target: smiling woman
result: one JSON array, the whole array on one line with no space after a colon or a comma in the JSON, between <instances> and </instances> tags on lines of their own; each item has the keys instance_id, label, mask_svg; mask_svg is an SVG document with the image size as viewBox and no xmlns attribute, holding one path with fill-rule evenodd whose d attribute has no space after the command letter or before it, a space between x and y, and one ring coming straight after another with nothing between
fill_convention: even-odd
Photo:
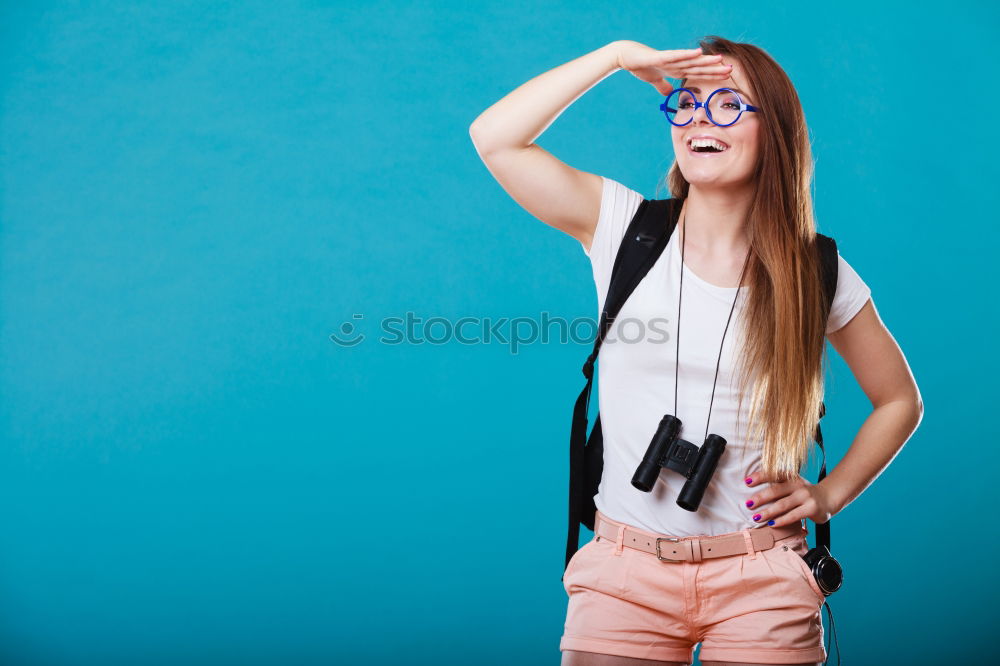
<instances>
[{"instance_id":1,"label":"smiling woman","mask_svg":"<svg viewBox=\"0 0 1000 666\"><path fill-rule=\"evenodd\" d=\"M823 525L868 486L915 430L922 416L921 397L902 354L876 314L869 287L826 238L817 233L810 191L813 169L805 117L797 94L785 71L760 47L712 36L697 49L660 51L630 40L614 42L529 80L481 114L469 129L477 151L498 183L532 215L578 240L591 261L599 312L604 312L615 270L645 242L650 247L636 285L620 304L619 319L649 322L668 315L668 346L649 339L603 347L599 377L600 415L587 448L587 472L599 471L600 487L582 493L577 448L571 452L571 542L579 522L594 528L594 547L570 543L564 581L569 600L561 647L564 665L689 664L700 641L702 664L814 664L826 659L820 610L829 590L820 586L807 555L805 518ZM622 69L657 89L676 158L666 178L670 199L653 201L612 179L572 168L533 143L558 115L597 82ZM811 484L800 475L821 412L827 335L872 401L873 409L844 460L820 483ZM674 455L719 451L700 505L680 502L685 476L652 466L651 482L638 493L634 476L663 420L680 424L658 465L669 468ZM586 416L573 426L573 442L586 438ZM585 394L588 401L594 356L590 357ZM590 513L580 522L572 518L582 506ZM682 80L676 90L664 77Z\"/></svg>"}]
</instances>

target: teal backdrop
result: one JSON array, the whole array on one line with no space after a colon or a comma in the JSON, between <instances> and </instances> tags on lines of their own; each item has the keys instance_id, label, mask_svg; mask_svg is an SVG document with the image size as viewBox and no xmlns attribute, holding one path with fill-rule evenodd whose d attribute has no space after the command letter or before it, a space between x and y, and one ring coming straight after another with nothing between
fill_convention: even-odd
<instances>
[{"instance_id":1,"label":"teal backdrop","mask_svg":"<svg viewBox=\"0 0 1000 666\"><path fill-rule=\"evenodd\" d=\"M457 318L596 317L596 296L588 262L578 243L527 214L493 179L474 151L467 129L476 116L522 82L616 39L634 39L659 49L689 48L711 33L758 44L784 65L802 97L816 160L815 201L819 225L871 287L880 314L906 354L927 406L923 424L883 475L832 522L834 553L845 564L845 586L830 599L843 664L986 663L999 658L994 634L998 537L990 522L999 457L991 421L999 363L985 345L996 338L997 149L996 4L887 2L792 3L504 2L4 2L0 16L0 661L8 666L360 664L557 664L567 598L562 585L570 418L587 342L440 341ZM672 159L669 130L652 87L620 71L585 94L540 137L539 144L573 166L618 180L652 198ZM832 347L824 430L831 466L841 458L871 407ZM419 316L434 341L380 339L384 320ZM352 346L336 344L331 335L365 339Z\"/></svg>"}]
</instances>

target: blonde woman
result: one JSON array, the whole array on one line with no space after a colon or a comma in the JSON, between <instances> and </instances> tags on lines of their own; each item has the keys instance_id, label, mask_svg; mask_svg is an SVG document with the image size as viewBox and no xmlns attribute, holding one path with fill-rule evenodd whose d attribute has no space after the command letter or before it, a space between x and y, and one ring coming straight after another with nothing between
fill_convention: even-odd
<instances>
[{"instance_id":1,"label":"blonde woman","mask_svg":"<svg viewBox=\"0 0 1000 666\"><path fill-rule=\"evenodd\" d=\"M805 519L825 524L872 484L916 429L923 415L921 396L903 354L879 317L864 281L840 255L836 295L827 315L815 245L816 229L811 199L812 157L801 103L785 71L761 48L711 35L695 49L657 50L630 40L615 41L528 81L484 111L469 128L476 150L495 179L528 213L577 239L591 261L600 311L623 234L644 197L616 180L571 168L533 142L576 99L612 73L624 69L668 98L676 90L663 77L682 79L662 122L671 134L675 160L666 179L671 196L684 204L666 248L626 302L618 318L644 322L666 317L669 345L656 335L602 346L598 379L605 462L598 494L595 537L572 556L563 579L569 599L561 647L564 666L689 665L699 643L702 664L818 664L826 659L821 611L825 596L801 558L807 550ZM873 407L843 458L819 484L801 477L822 399L826 339L845 360ZM672 413L684 423L680 436L700 446L706 423L728 443L696 512L676 505L684 477L664 470L648 494L629 483L664 413ZM673 558L659 558L647 545L670 536Z\"/></svg>"}]
</instances>

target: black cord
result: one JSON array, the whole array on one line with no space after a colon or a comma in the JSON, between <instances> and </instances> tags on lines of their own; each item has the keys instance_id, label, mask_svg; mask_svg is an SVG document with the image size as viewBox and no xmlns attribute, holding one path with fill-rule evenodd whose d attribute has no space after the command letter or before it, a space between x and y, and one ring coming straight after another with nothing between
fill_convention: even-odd
<instances>
[{"instance_id":1,"label":"black cord","mask_svg":"<svg viewBox=\"0 0 1000 666\"><path fill-rule=\"evenodd\" d=\"M835 622L834 622L832 609L827 601L825 599L824 604L826 607L831 626L831 630L832 634L831 639L836 646L838 659L836 663L840 666L840 652L839 643L836 639L836 633ZM827 658L824 662L824 666L829 661L830 655L830 650L829 643L828 641L827 652Z\"/></svg>"},{"instance_id":2,"label":"black cord","mask_svg":"<svg viewBox=\"0 0 1000 666\"><path fill-rule=\"evenodd\" d=\"M673 415L677 415L679 356L679 340L681 304L683 289L684 261L686 233L686 228L683 224L685 216L682 212L681 221L681 272L678 302L677 329L675 359L675 401ZM724 346L724 342L739 294L750 255L749 249L742 269L737 290L725 327L720 346L708 411L705 433L703 440L707 439L709 428L712 404L714 404L714 397L721 361L721 357Z\"/></svg>"},{"instance_id":3,"label":"black cord","mask_svg":"<svg viewBox=\"0 0 1000 666\"><path fill-rule=\"evenodd\" d=\"M678 414L678 384L679 362L679 346L680 324L680 318L683 289L684 261L684 239L686 236L686 229L683 225L685 217L683 209L679 225L682 226L681 233L681 257L680 280L678 298L678 306L677 327L675 353L675 378L674 405L673 414L676 418ZM686 201L684 206L686 209Z\"/></svg>"}]
</instances>

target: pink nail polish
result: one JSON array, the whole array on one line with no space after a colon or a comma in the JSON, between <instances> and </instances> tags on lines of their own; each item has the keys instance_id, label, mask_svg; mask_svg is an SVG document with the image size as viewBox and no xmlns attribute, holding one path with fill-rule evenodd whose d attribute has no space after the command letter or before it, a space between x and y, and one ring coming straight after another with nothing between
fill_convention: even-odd
<instances>
[{"instance_id":1,"label":"pink nail polish","mask_svg":"<svg viewBox=\"0 0 1000 666\"><path fill-rule=\"evenodd\" d=\"M752 483L752 478L746 478L745 481L746 484L748 484Z\"/></svg>"},{"instance_id":2,"label":"pink nail polish","mask_svg":"<svg viewBox=\"0 0 1000 666\"><path fill-rule=\"evenodd\" d=\"M752 507L754 503L753 500L749 500L745 503L748 508Z\"/></svg>"},{"instance_id":3,"label":"pink nail polish","mask_svg":"<svg viewBox=\"0 0 1000 666\"><path fill-rule=\"evenodd\" d=\"M753 520L755 521L759 521L761 517L761 515L760 514L756 514L753 516Z\"/></svg>"}]
</instances>

